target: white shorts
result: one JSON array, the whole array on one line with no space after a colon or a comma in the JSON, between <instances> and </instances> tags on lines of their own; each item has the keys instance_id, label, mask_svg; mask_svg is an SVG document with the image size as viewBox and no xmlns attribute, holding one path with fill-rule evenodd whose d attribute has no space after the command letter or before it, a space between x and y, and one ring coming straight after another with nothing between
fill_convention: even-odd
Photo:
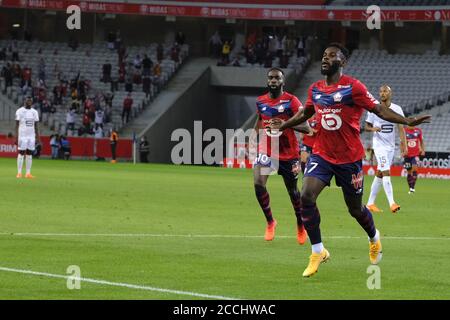
<instances>
[{"instance_id":1,"label":"white shorts","mask_svg":"<svg viewBox=\"0 0 450 320\"><path fill-rule=\"evenodd\" d=\"M390 170L393 161L395 150L378 149L374 149L375 156L377 161L377 170L384 171Z\"/></svg>"},{"instance_id":2,"label":"white shorts","mask_svg":"<svg viewBox=\"0 0 450 320\"><path fill-rule=\"evenodd\" d=\"M27 150L35 151L35 137L20 137L18 141L18 150L22 151Z\"/></svg>"}]
</instances>

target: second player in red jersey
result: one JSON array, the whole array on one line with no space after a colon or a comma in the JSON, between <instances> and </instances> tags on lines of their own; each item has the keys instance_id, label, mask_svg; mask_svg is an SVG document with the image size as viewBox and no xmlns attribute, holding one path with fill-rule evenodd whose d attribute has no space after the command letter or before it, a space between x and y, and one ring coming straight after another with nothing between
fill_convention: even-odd
<instances>
[{"instance_id":1,"label":"second player in red jersey","mask_svg":"<svg viewBox=\"0 0 450 320\"><path fill-rule=\"evenodd\" d=\"M406 154L403 154L404 158L404 166L408 173L407 176L407 180L409 188L409 194L415 193L415 188L416 182L418 178L418 172L417 168L419 156L425 155L425 148L423 138L422 130L419 128L410 127L406 127L405 130L407 150Z\"/></svg>"},{"instance_id":2,"label":"second player in red jersey","mask_svg":"<svg viewBox=\"0 0 450 320\"><path fill-rule=\"evenodd\" d=\"M257 120L255 124L255 137L259 136L258 152L255 160L253 169L255 194L267 221L265 236L265 241L270 241L274 239L277 222L273 217L270 204L270 198L266 186L270 174L276 172L283 177L283 180L291 200L297 220L297 240L300 244L304 244L307 236L302 221L300 214L300 193L297 187L299 168L298 155L299 151L297 139L293 129L289 129L282 132L278 130L270 130L270 120L276 117L286 120L290 118L300 110L302 106L299 100L293 95L284 91L284 74L282 70L277 68L272 68L268 71L267 78L267 83L269 92L257 98L256 104L257 110ZM307 125L303 132L309 132Z\"/></svg>"}]
</instances>

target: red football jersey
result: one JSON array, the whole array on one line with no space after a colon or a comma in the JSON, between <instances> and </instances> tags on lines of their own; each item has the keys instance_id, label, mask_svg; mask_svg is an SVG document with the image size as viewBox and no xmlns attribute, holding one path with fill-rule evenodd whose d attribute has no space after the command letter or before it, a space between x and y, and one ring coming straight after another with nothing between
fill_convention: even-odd
<instances>
[{"instance_id":1,"label":"red football jersey","mask_svg":"<svg viewBox=\"0 0 450 320\"><path fill-rule=\"evenodd\" d=\"M306 134L303 134L303 138L302 143L307 146L313 148L315 139L317 135L317 133L315 133L311 136ZM309 125L312 129L319 130L320 124L319 120L314 116L308 120L308 123Z\"/></svg>"},{"instance_id":2,"label":"red football jersey","mask_svg":"<svg viewBox=\"0 0 450 320\"><path fill-rule=\"evenodd\" d=\"M298 159L299 149L298 141L294 131L291 127L281 132L281 134L272 134L269 129L262 130L262 134L258 148L258 153L262 153L283 161ZM275 118L279 118L283 120L287 120L297 113L302 106L301 102L292 94L284 92L281 96L273 100L268 93L257 98L256 106L257 108L257 113L262 120L261 127L265 128L269 126L270 119ZM278 155L272 153L272 145L275 149L275 139L278 139L278 150L274 150Z\"/></svg>"},{"instance_id":3,"label":"red football jersey","mask_svg":"<svg viewBox=\"0 0 450 320\"><path fill-rule=\"evenodd\" d=\"M422 130L419 128L411 128L405 127L405 132L407 147L407 157L415 157L420 155L420 145L422 141Z\"/></svg>"},{"instance_id":4,"label":"red football jersey","mask_svg":"<svg viewBox=\"0 0 450 320\"><path fill-rule=\"evenodd\" d=\"M312 84L308 91L308 97L305 108L315 108L316 118L320 120L320 129L317 135L314 145L314 153L334 164L339 164L352 163L361 160L364 156L364 149L360 137L360 119L364 110L372 111L379 102L370 94L365 86L360 81L349 76L343 75L336 84L331 85L327 85L326 80L320 80Z\"/></svg>"}]
</instances>

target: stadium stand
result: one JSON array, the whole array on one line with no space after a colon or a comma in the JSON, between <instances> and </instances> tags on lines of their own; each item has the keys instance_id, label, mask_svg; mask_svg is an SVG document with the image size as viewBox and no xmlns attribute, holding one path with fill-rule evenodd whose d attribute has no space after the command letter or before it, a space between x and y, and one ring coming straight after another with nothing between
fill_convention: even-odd
<instances>
[{"instance_id":1,"label":"stadium stand","mask_svg":"<svg viewBox=\"0 0 450 320\"><path fill-rule=\"evenodd\" d=\"M448 84L450 81L450 56L446 55L439 55L437 51L428 51L423 54L389 54L383 50L354 50L351 56L346 72L351 75L363 81L374 95L378 93L380 85L386 83L392 88L394 96L393 100L403 107L404 112L408 114L419 113L424 110L428 110L434 107L442 104L450 100L450 88Z\"/></svg>"},{"instance_id":2,"label":"stadium stand","mask_svg":"<svg viewBox=\"0 0 450 320\"><path fill-rule=\"evenodd\" d=\"M123 101L128 93L125 83L119 82L119 61L117 52L107 48L106 43L101 42L93 44L79 44L76 50L69 48L66 43L32 41L34 42L16 41L19 52L19 64L22 70L27 66L31 68L31 83L34 88L22 88L22 81L19 76L13 79L13 85L8 87L5 95L17 105L21 104L25 94L32 94L37 97L36 87L43 87L43 83L38 80L42 77L39 71L43 57L45 64L45 83L46 99L54 102L54 95L51 90L60 84L60 76L69 83L74 79L86 81L86 96L95 99L96 97L101 99L100 108L106 109L104 97L107 93L113 94L112 108L105 113L109 112L103 132L106 136L110 129L120 130L123 126L121 115ZM142 81L133 83L132 97L134 101L131 117L137 116L155 97L167 83L187 57L189 52L189 46L185 44L179 47L177 58L173 57L173 44L165 43L163 47L163 58L160 62L161 70L161 77L159 82L150 84L150 90L147 96L143 89ZM55 113L50 113L44 124L57 133L66 134L66 114L72 103L69 90L61 104L55 106ZM157 55L158 43L152 43L146 46L128 46L125 60L127 67L127 72L134 68L133 61L138 54L143 58L145 53L155 64L158 60ZM102 68L105 63L111 64L111 77L113 81L102 82ZM75 132L69 132L69 135L77 135L77 129L83 126L82 121L83 112L82 107L75 117ZM0 65L0 69L14 63L12 55L7 55ZM0 49L15 45L9 40L0 40ZM0 79L0 87L3 91L5 85L5 79L3 75Z\"/></svg>"}]
</instances>

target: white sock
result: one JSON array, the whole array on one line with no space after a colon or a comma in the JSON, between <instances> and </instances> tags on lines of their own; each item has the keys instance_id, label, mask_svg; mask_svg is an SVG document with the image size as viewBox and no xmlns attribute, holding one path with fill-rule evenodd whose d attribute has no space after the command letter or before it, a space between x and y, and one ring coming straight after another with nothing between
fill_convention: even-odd
<instances>
[{"instance_id":1,"label":"white sock","mask_svg":"<svg viewBox=\"0 0 450 320\"><path fill-rule=\"evenodd\" d=\"M322 243L321 241L320 243L314 244L312 246L312 253L321 253L324 248L323 244Z\"/></svg>"},{"instance_id":2,"label":"white sock","mask_svg":"<svg viewBox=\"0 0 450 320\"><path fill-rule=\"evenodd\" d=\"M377 242L380 238L380 235L378 229L376 229L376 233L374 237L373 238L369 238L369 241L373 243Z\"/></svg>"},{"instance_id":3,"label":"white sock","mask_svg":"<svg viewBox=\"0 0 450 320\"><path fill-rule=\"evenodd\" d=\"M383 179L383 185L385 193L389 202L389 205L391 205L395 203L394 201L393 194L393 190L390 176L384 176Z\"/></svg>"},{"instance_id":4,"label":"white sock","mask_svg":"<svg viewBox=\"0 0 450 320\"><path fill-rule=\"evenodd\" d=\"M375 200L378 193L382 184L383 184L383 179L376 176L375 177L372 184L369 199L367 203L368 205L372 205L375 204Z\"/></svg>"},{"instance_id":5,"label":"white sock","mask_svg":"<svg viewBox=\"0 0 450 320\"><path fill-rule=\"evenodd\" d=\"M31 170L32 162L32 155L26 155L26 174L30 174Z\"/></svg>"},{"instance_id":6,"label":"white sock","mask_svg":"<svg viewBox=\"0 0 450 320\"><path fill-rule=\"evenodd\" d=\"M18 154L17 161L18 174L19 173L23 172L22 171L24 156L25 155Z\"/></svg>"}]
</instances>

